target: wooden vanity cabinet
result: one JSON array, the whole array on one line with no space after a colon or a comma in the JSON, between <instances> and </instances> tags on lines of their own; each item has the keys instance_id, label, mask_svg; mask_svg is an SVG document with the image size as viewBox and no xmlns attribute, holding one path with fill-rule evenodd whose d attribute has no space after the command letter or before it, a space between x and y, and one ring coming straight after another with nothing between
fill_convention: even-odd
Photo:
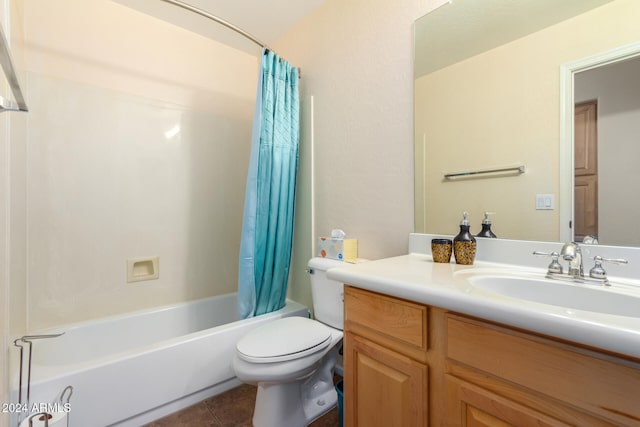
<instances>
[{"instance_id":1,"label":"wooden vanity cabinet","mask_svg":"<svg viewBox=\"0 0 640 427\"><path fill-rule=\"evenodd\" d=\"M579 345L432 307L347 286L345 290L345 427L428 426L492 427L567 426L640 426L640 360L609 354Z\"/></svg>"},{"instance_id":2,"label":"wooden vanity cabinet","mask_svg":"<svg viewBox=\"0 0 640 427\"><path fill-rule=\"evenodd\" d=\"M428 368L426 361L428 326L426 306L396 299L350 287L345 287L344 393L345 397L344 417L346 426L379 426L392 427L428 425L427 405L428 383Z\"/></svg>"}]
</instances>

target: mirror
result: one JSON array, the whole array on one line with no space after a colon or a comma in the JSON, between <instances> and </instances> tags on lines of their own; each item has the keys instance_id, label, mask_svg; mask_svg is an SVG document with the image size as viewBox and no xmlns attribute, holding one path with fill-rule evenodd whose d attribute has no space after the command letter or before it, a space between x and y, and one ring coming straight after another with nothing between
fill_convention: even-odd
<instances>
[{"instance_id":1,"label":"mirror","mask_svg":"<svg viewBox=\"0 0 640 427\"><path fill-rule=\"evenodd\" d=\"M637 56L640 50L636 43L640 38L640 27L636 25L640 12L640 4L631 0L576 0L566 1L456 0L437 9L415 22L415 232L454 235L463 211L469 211L473 234L478 234L484 211L497 212L492 218L494 232L501 238L550 241L567 241L580 234L574 227L584 220L583 210L574 212L574 193L578 207L585 193L579 185L574 189L573 107L574 103L574 82L597 80L586 76L596 69L612 69L611 63ZM616 207L611 213L608 206L619 206L612 198L624 199L624 185L609 186L605 168L598 174L598 237L601 244L640 246L640 236L629 236L629 222L623 222ZM600 135L597 147L598 157L611 151L613 144ZM606 224L626 227L627 233L608 233ZM474 174L494 169L521 167L525 169L496 173ZM625 208L637 222L640 210L626 203ZM603 95L584 88L592 99L603 101ZM638 108L636 103L629 111L614 111L618 119ZM464 173L450 180L443 177L451 173ZM626 182L640 182L640 178L630 178ZM638 158L636 154L627 154L626 158ZM633 168L624 168L628 175Z\"/></svg>"}]
</instances>

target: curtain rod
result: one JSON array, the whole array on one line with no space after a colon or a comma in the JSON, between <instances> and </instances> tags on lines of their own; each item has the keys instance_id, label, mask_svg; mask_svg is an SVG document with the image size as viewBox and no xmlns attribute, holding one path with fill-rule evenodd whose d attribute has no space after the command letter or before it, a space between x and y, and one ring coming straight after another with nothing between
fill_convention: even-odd
<instances>
[{"instance_id":1,"label":"curtain rod","mask_svg":"<svg viewBox=\"0 0 640 427\"><path fill-rule=\"evenodd\" d=\"M179 0L160 0L166 2L190 11L212 20L238 33L252 41L259 46L272 51L267 45L249 33L225 20L214 15L208 12L183 2Z\"/></svg>"},{"instance_id":2,"label":"curtain rod","mask_svg":"<svg viewBox=\"0 0 640 427\"><path fill-rule=\"evenodd\" d=\"M179 0L160 0L165 2L195 13L214 21L234 31L250 40L259 46L267 50L276 53L264 43L251 34L225 20L206 11ZM298 78L301 78L301 71L298 67Z\"/></svg>"}]
</instances>

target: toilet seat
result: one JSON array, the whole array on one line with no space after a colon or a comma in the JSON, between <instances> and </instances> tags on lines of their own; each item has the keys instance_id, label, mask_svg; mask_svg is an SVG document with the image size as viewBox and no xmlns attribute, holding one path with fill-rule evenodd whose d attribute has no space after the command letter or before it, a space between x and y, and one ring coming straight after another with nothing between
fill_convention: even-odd
<instances>
[{"instance_id":1,"label":"toilet seat","mask_svg":"<svg viewBox=\"0 0 640 427\"><path fill-rule=\"evenodd\" d=\"M240 358L250 363L267 363L282 362L303 357L325 349L332 341L331 329L325 325L314 320L302 317L288 317L271 322L253 330L237 342L237 353Z\"/></svg>"}]
</instances>

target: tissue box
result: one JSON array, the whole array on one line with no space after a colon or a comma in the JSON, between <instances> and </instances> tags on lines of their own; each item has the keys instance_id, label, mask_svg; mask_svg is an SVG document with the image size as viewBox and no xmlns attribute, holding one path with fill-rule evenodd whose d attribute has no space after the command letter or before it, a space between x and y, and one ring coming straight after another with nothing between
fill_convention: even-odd
<instances>
[{"instance_id":1,"label":"tissue box","mask_svg":"<svg viewBox=\"0 0 640 427\"><path fill-rule=\"evenodd\" d=\"M345 239L330 237L320 237L319 239L318 252L320 257L355 263L357 258L357 239Z\"/></svg>"}]
</instances>

